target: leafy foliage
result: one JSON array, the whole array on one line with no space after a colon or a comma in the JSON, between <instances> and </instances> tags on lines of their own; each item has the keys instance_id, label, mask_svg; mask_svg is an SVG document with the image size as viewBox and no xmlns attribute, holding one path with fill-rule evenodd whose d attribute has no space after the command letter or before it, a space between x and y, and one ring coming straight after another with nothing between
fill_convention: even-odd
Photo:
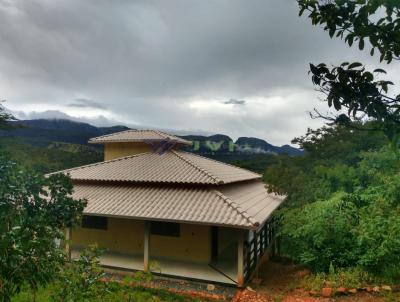
<instances>
[{"instance_id":1,"label":"leafy foliage","mask_svg":"<svg viewBox=\"0 0 400 302\"><path fill-rule=\"evenodd\" d=\"M349 46L352 46L354 42L358 42L358 46L360 50L364 49L366 39L371 43L371 56L376 50L380 52L380 61L385 60L389 63L394 59L400 59L400 2L396 0L335 0L331 1L323 0L298 0L301 16L305 11L309 12L308 16L311 20L313 25L324 25L324 30L328 31L331 38L335 36L344 39Z\"/></svg>"},{"instance_id":2,"label":"leafy foliage","mask_svg":"<svg viewBox=\"0 0 400 302\"><path fill-rule=\"evenodd\" d=\"M320 87L320 91L326 94L326 99L328 106L333 108L339 112L346 108L347 114L343 113L334 118L330 118L335 123L342 124L347 126L351 125L351 119L356 120L360 119L360 113L364 114L380 123L375 123L373 129L379 129L383 131L391 141L397 142L400 128L400 95L393 97L387 96L388 88L393 82L382 80L375 80L374 74L368 71L358 62L350 64L346 62L337 67L330 69L324 64L314 65L310 63L313 83ZM373 73L386 73L381 69L375 69ZM329 119L329 117L324 118Z\"/></svg>"},{"instance_id":3,"label":"leafy foliage","mask_svg":"<svg viewBox=\"0 0 400 302\"><path fill-rule=\"evenodd\" d=\"M354 130L343 126L325 127L315 130L309 129L307 134L302 137L293 139L292 143L300 145L305 151L305 155L301 157L297 157L279 156L276 163L269 166L264 175L264 179L268 186L269 190L281 193L287 195L286 201L286 205L290 207L295 207L319 200L327 199L334 193L338 191L346 192L350 193L354 191L356 173L355 168L360 161L363 151L372 151L381 149L387 143L387 139L379 132L365 131L371 127L369 123L365 125L359 123L354 125L358 130Z\"/></svg>"},{"instance_id":4,"label":"leafy foliage","mask_svg":"<svg viewBox=\"0 0 400 302\"><path fill-rule=\"evenodd\" d=\"M376 74L386 72L379 68L371 72L366 70L360 62L349 63L346 62L328 69L327 64L309 64L313 82L326 96L325 100L329 106L340 113L335 116L325 116L316 111L316 117L322 117L334 123L345 125L351 125L350 120L358 120L365 117L379 122L378 128L384 131L391 142L393 148L397 148L400 130L400 123L399 108L400 95L394 96L388 95L388 89L393 83L387 80L376 80ZM372 48L369 54L374 55L375 50L379 50L381 62L384 60L388 63L400 59L400 2L396 0L336 0L330 1L308 0L298 0L301 15L308 10L312 25L323 25L331 38L335 36L343 39L351 47L357 40L359 49L363 50L367 39L370 43ZM342 113L343 108L348 112Z\"/></svg>"},{"instance_id":5,"label":"leafy foliage","mask_svg":"<svg viewBox=\"0 0 400 302\"><path fill-rule=\"evenodd\" d=\"M325 287L330 287L337 288L341 287L350 288L361 288L373 284L380 283L387 280L382 280L370 274L359 268L336 269L331 264L329 272L322 272L310 275L305 277L301 282L303 287L309 290L314 290L318 291Z\"/></svg>"},{"instance_id":6,"label":"leafy foliage","mask_svg":"<svg viewBox=\"0 0 400 302\"><path fill-rule=\"evenodd\" d=\"M357 257L353 250L356 243L356 237L351 231L357 224L358 217L357 209L353 203L345 199L343 194L338 194L329 200L318 201L301 208L294 209L284 214L284 226L282 234L289 239L284 241L287 243L287 249L294 260L311 267L318 271L323 271L327 269L331 263L340 267L345 267L352 266L357 262Z\"/></svg>"},{"instance_id":7,"label":"leafy foliage","mask_svg":"<svg viewBox=\"0 0 400 302\"><path fill-rule=\"evenodd\" d=\"M55 288L56 289L53 294L52 300L56 302L70 302L98 301L108 293L108 289L107 285L104 281L105 274L100 266L99 257L102 251L95 246L90 246L81 252L80 257L69 265L64 266L56 283Z\"/></svg>"},{"instance_id":8,"label":"leafy foliage","mask_svg":"<svg viewBox=\"0 0 400 302\"><path fill-rule=\"evenodd\" d=\"M284 164L280 163L272 166L266 172L265 178L273 190L280 190L288 195L287 207L282 210L282 237L283 249L288 256L300 263L307 265L317 271L327 272L331 264L336 268L360 268L373 274L387 277L393 280L400 278L400 241L397 234L400 229L400 174L400 159L386 144L381 135L371 136L370 132L351 130L340 126L333 128L325 128L310 132L305 137L297 139L307 151L306 155L302 158L287 159Z\"/></svg>"},{"instance_id":9,"label":"leafy foliage","mask_svg":"<svg viewBox=\"0 0 400 302\"><path fill-rule=\"evenodd\" d=\"M56 240L64 240L64 231L66 227L77 223L85 205L85 201L71 199L72 183L66 176L56 175L46 178L35 173L21 170L11 161L0 155L0 285L0 301L7 301L20 290L23 284L27 284L35 291L38 287L51 281L65 259L63 252L56 244Z\"/></svg>"},{"instance_id":10,"label":"leafy foliage","mask_svg":"<svg viewBox=\"0 0 400 302\"><path fill-rule=\"evenodd\" d=\"M9 123L9 121L16 120L16 118L12 115L6 112L4 107L1 103L3 101L0 101L0 126L0 130L7 130L12 129L12 127Z\"/></svg>"}]
</instances>

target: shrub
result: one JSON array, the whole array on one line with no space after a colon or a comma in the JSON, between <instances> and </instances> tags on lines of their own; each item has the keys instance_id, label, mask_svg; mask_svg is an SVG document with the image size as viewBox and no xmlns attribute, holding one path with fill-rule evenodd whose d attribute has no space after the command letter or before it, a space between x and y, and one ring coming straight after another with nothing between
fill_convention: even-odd
<instances>
[{"instance_id":1,"label":"shrub","mask_svg":"<svg viewBox=\"0 0 400 302\"><path fill-rule=\"evenodd\" d=\"M322 272L314 274L308 275L303 279L302 284L306 289L319 291L321 288L325 287L340 288L338 287L353 288L360 288L369 285L374 284L375 280L373 275L370 274L361 268L351 268L345 269L339 268L341 269L333 270L331 269L328 273Z\"/></svg>"},{"instance_id":2,"label":"shrub","mask_svg":"<svg viewBox=\"0 0 400 302\"><path fill-rule=\"evenodd\" d=\"M62 271L58 280L55 285L55 289L51 299L56 302L80 302L101 301L109 291L107 283L103 279L105 276L105 272L100 268L99 255L103 252L95 246L89 246L87 249L83 250L77 260L73 260L70 264L65 266Z\"/></svg>"},{"instance_id":3,"label":"shrub","mask_svg":"<svg viewBox=\"0 0 400 302\"><path fill-rule=\"evenodd\" d=\"M352 184L353 188L347 192L336 192L329 198L312 202L300 207L283 210L282 228L281 232L283 252L299 263L307 265L316 272L327 272L331 263L337 268L349 268L359 267L370 273L385 279L400 280L400 217L400 176L398 172L400 168L400 158L386 147L378 151L362 152L360 162L352 169L352 173L339 175L336 170L336 166L331 167L335 171L324 173L331 178L337 178L340 183ZM345 181L352 174L352 180Z\"/></svg>"},{"instance_id":4,"label":"shrub","mask_svg":"<svg viewBox=\"0 0 400 302\"><path fill-rule=\"evenodd\" d=\"M345 200L346 194L338 194L329 200L315 202L307 205L302 208L292 209L285 212L283 216L283 227L281 233L283 238L284 250L291 258L318 271L327 271L331 262L337 267L347 267L355 264L358 258L357 251L353 248L357 244L357 240L353 231L357 224L358 218L357 208L350 202Z\"/></svg>"}]
</instances>

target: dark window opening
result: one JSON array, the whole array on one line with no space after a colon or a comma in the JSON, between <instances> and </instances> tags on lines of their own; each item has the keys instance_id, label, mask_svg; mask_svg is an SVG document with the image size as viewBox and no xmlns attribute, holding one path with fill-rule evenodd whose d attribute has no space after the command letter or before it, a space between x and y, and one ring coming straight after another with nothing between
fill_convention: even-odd
<instances>
[{"instance_id":1,"label":"dark window opening","mask_svg":"<svg viewBox=\"0 0 400 302\"><path fill-rule=\"evenodd\" d=\"M156 235L178 237L180 236L180 226L178 223L160 222L152 222L151 225L151 234Z\"/></svg>"},{"instance_id":2,"label":"dark window opening","mask_svg":"<svg viewBox=\"0 0 400 302\"><path fill-rule=\"evenodd\" d=\"M107 230L108 225L108 221L107 217L94 216L90 216L84 215L82 219L82 226L83 228L96 229L103 230Z\"/></svg>"}]
</instances>

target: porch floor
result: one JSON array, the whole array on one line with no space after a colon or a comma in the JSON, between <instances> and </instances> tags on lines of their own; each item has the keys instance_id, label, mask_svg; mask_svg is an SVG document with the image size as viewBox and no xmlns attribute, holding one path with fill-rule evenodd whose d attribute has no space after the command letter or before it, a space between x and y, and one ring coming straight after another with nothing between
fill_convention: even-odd
<instances>
[{"instance_id":1,"label":"porch floor","mask_svg":"<svg viewBox=\"0 0 400 302\"><path fill-rule=\"evenodd\" d=\"M172 276L212 282L222 283L232 285L236 285L235 278L235 273L233 268L226 268L222 271L229 273L224 274L209 265L191 262L178 261L169 259L150 257L150 261L156 261L159 267L162 275ZM102 266L116 269L137 271L143 270L143 255L124 254L112 252L107 252L100 256L100 262ZM71 252L71 257L75 258L79 257L79 250L74 248ZM159 273L158 267L153 273Z\"/></svg>"}]
</instances>

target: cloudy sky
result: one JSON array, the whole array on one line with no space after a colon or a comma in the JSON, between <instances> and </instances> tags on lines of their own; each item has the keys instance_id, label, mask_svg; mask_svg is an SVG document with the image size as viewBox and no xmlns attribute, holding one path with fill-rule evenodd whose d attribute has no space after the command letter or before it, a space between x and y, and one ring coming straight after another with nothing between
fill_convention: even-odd
<instances>
[{"instance_id":1,"label":"cloudy sky","mask_svg":"<svg viewBox=\"0 0 400 302\"><path fill-rule=\"evenodd\" d=\"M377 67L377 58L370 58L367 50L363 53L349 48L340 40L332 40L320 29L312 26L305 17L299 18L296 0L196 0L142 1L104 0L57 1L0 0L0 84L1 98L7 100L5 105L23 118L72 116L99 125L122 124L210 133L225 133L235 138L239 136L255 136L276 144L287 144L293 137L304 134L308 127L317 127L322 122L309 119L307 112L316 107L325 109L314 90L307 72L309 62L324 62L334 64L355 59ZM396 66L383 66L394 80L400 81L400 69Z\"/></svg>"}]
</instances>

